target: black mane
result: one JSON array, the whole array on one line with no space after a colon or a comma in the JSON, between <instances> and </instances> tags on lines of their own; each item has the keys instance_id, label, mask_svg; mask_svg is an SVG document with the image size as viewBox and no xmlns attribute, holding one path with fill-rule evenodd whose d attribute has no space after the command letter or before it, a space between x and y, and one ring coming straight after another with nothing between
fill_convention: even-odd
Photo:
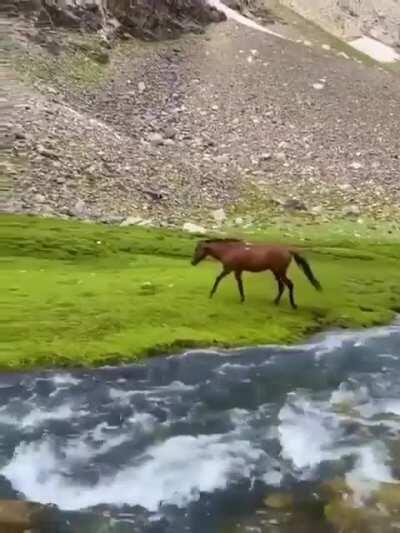
<instances>
[{"instance_id":1,"label":"black mane","mask_svg":"<svg viewBox=\"0 0 400 533\"><path fill-rule=\"evenodd\" d=\"M240 239L234 238L212 238L214 239L209 239L202 241L203 243L207 244L211 244L220 242L231 243L240 243L244 242Z\"/></svg>"}]
</instances>

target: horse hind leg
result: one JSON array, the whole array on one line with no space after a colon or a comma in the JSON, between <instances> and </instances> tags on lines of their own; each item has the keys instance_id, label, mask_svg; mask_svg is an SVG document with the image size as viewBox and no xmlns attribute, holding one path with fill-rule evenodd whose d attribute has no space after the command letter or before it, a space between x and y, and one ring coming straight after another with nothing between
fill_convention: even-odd
<instances>
[{"instance_id":1,"label":"horse hind leg","mask_svg":"<svg viewBox=\"0 0 400 533\"><path fill-rule=\"evenodd\" d=\"M235 276L237 283L239 292L241 300L241 303L244 303L245 299L243 284L242 277L242 273L241 271L237 271L235 272Z\"/></svg>"},{"instance_id":2,"label":"horse hind leg","mask_svg":"<svg viewBox=\"0 0 400 533\"><path fill-rule=\"evenodd\" d=\"M295 302L294 295L294 285L292 281L288 278L286 274L282 274L281 278L284 284L288 287L289 293L289 297L291 305L293 309L297 309L297 306Z\"/></svg>"},{"instance_id":3,"label":"horse hind leg","mask_svg":"<svg viewBox=\"0 0 400 533\"><path fill-rule=\"evenodd\" d=\"M282 296L284 291L285 285L279 275L275 274L274 275L278 285L278 293L275 299L274 298L274 303L275 305L279 305Z\"/></svg>"}]
</instances>

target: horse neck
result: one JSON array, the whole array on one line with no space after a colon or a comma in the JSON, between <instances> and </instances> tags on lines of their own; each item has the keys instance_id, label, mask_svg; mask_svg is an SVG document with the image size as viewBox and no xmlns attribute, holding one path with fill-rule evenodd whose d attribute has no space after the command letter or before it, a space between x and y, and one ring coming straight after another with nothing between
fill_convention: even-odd
<instances>
[{"instance_id":1,"label":"horse neck","mask_svg":"<svg viewBox=\"0 0 400 533\"><path fill-rule=\"evenodd\" d=\"M227 243L212 243L207 246L207 251L210 256L217 260L222 261L223 255L227 248Z\"/></svg>"}]
</instances>

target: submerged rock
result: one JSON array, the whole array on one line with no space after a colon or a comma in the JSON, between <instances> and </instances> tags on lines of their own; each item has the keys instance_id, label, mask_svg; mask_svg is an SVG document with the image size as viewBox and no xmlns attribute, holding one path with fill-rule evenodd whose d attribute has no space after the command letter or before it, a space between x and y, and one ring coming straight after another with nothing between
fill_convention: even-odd
<instances>
[{"instance_id":1,"label":"submerged rock","mask_svg":"<svg viewBox=\"0 0 400 533\"><path fill-rule=\"evenodd\" d=\"M328 500L325 506L325 515L328 521L342 533L388 533L398 531L400 520L400 483L380 483L375 485L371 481L371 486L366 488L362 495L355 492L345 481L338 479L322 485L322 496Z\"/></svg>"},{"instance_id":2,"label":"submerged rock","mask_svg":"<svg viewBox=\"0 0 400 533\"><path fill-rule=\"evenodd\" d=\"M0 531L3 533L22 533L27 530L31 530L44 525L47 523L46 516L49 508L40 504L26 501L12 500L0 500Z\"/></svg>"},{"instance_id":3,"label":"submerged rock","mask_svg":"<svg viewBox=\"0 0 400 533\"><path fill-rule=\"evenodd\" d=\"M269 495L264 499L264 503L267 507L275 509L289 509L293 508L294 503L293 498L290 494L284 493L275 493Z\"/></svg>"}]
</instances>

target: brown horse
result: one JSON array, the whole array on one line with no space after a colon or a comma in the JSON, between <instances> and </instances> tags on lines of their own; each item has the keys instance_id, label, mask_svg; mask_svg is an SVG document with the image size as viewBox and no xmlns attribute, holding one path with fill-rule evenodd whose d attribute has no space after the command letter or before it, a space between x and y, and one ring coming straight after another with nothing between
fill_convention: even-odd
<instances>
[{"instance_id":1,"label":"brown horse","mask_svg":"<svg viewBox=\"0 0 400 533\"><path fill-rule=\"evenodd\" d=\"M234 271L242 303L245 299L242 278L242 273L246 271L255 273L270 270L274 275L278 285L278 294L273 303L279 305L285 286L289 289L290 302L293 308L297 308L294 298L294 284L287 276L287 270L293 258L315 289L321 291L321 285L315 277L308 262L293 248L277 245L249 244L237 239L213 239L200 241L196 247L192 261L192 265L196 265L208 256L212 257L222 263L223 269L216 279L210 294L210 299L214 295L221 280Z\"/></svg>"}]
</instances>

